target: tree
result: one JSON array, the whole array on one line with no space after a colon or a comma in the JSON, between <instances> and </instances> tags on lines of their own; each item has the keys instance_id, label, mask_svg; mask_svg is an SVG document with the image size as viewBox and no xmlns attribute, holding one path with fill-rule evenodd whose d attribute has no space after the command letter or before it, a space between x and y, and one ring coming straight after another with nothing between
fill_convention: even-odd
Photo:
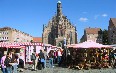
<instances>
[{"instance_id":1,"label":"tree","mask_svg":"<svg viewBox=\"0 0 116 73\"><path fill-rule=\"evenodd\" d=\"M108 45L109 44L108 39L108 30L104 29L102 32L102 41L104 45Z\"/></svg>"},{"instance_id":2,"label":"tree","mask_svg":"<svg viewBox=\"0 0 116 73\"><path fill-rule=\"evenodd\" d=\"M33 43L33 40L29 41L32 43Z\"/></svg>"}]
</instances>

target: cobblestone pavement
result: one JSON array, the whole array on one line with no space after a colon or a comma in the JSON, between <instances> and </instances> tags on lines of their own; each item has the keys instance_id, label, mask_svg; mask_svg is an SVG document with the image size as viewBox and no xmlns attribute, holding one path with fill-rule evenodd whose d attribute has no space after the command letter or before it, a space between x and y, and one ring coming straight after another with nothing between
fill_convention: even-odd
<instances>
[{"instance_id":1,"label":"cobblestone pavement","mask_svg":"<svg viewBox=\"0 0 116 73\"><path fill-rule=\"evenodd\" d=\"M33 71L26 69L28 70L23 70L25 71L21 73L116 73L116 69L109 68L107 69L97 69L83 70L76 70L65 68L55 66L54 68L46 68L42 70ZM27 65L28 68L32 66L31 65Z\"/></svg>"},{"instance_id":2,"label":"cobblestone pavement","mask_svg":"<svg viewBox=\"0 0 116 73\"><path fill-rule=\"evenodd\" d=\"M53 67L55 68L48 68L41 70L34 71L26 70L22 73L116 73L116 69L102 69L98 70L100 69L87 70L74 70L65 68L61 68L57 67L58 68Z\"/></svg>"},{"instance_id":3,"label":"cobblestone pavement","mask_svg":"<svg viewBox=\"0 0 116 73\"><path fill-rule=\"evenodd\" d=\"M28 69L27 69L22 72L17 72L20 73L116 73L116 69L108 68L110 69L97 69L83 70L76 70L65 68L59 67L56 67L52 68L47 68L42 70L32 71ZM2 73L1 70L0 73ZM29 67L29 66L28 65L28 67Z\"/></svg>"}]
</instances>

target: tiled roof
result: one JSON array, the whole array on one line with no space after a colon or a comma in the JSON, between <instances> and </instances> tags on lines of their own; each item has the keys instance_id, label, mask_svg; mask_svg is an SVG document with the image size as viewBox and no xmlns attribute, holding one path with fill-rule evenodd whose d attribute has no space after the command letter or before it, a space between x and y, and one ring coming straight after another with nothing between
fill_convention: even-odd
<instances>
[{"instance_id":1,"label":"tiled roof","mask_svg":"<svg viewBox=\"0 0 116 73\"><path fill-rule=\"evenodd\" d=\"M109 20L111 20L114 26L116 26L116 18L112 18Z\"/></svg>"},{"instance_id":2,"label":"tiled roof","mask_svg":"<svg viewBox=\"0 0 116 73\"><path fill-rule=\"evenodd\" d=\"M98 28L86 28L85 30L86 34L98 34L98 32L102 29Z\"/></svg>"},{"instance_id":3,"label":"tiled roof","mask_svg":"<svg viewBox=\"0 0 116 73\"><path fill-rule=\"evenodd\" d=\"M7 27L2 27L4 28L0 28L0 30L11 30L13 28Z\"/></svg>"},{"instance_id":4,"label":"tiled roof","mask_svg":"<svg viewBox=\"0 0 116 73\"><path fill-rule=\"evenodd\" d=\"M32 36L26 33L13 28L9 27L2 27L1 29L0 27L0 31L9 30L14 30L18 32L22 33L28 36L32 37Z\"/></svg>"},{"instance_id":5,"label":"tiled roof","mask_svg":"<svg viewBox=\"0 0 116 73\"><path fill-rule=\"evenodd\" d=\"M42 42L42 37L33 37L33 42Z\"/></svg>"}]
</instances>

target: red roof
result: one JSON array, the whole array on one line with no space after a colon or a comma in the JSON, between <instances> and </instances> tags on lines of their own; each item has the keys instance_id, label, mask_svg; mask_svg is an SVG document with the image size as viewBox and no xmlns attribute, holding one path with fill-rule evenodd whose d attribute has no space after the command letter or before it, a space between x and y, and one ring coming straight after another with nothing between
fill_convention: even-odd
<instances>
[{"instance_id":1,"label":"red roof","mask_svg":"<svg viewBox=\"0 0 116 73\"><path fill-rule=\"evenodd\" d=\"M101 29L99 28L86 28L85 30L86 34L98 34Z\"/></svg>"},{"instance_id":2,"label":"red roof","mask_svg":"<svg viewBox=\"0 0 116 73\"><path fill-rule=\"evenodd\" d=\"M42 37L33 37L33 42L41 42L42 44Z\"/></svg>"}]
</instances>

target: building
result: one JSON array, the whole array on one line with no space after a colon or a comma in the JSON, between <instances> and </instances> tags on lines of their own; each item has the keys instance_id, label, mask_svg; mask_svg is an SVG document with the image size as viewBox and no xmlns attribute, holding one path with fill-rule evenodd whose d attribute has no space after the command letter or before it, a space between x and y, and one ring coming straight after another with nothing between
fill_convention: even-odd
<instances>
[{"instance_id":1,"label":"building","mask_svg":"<svg viewBox=\"0 0 116 73\"><path fill-rule=\"evenodd\" d=\"M42 37L33 37L33 42L37 42L42 43Z\"/></svg>"},{"instance_id":2,"label":"building","mask_svg":"<svg viewBox=\"0 0 116 73\"><path fill-rule=\"evenodd\" d=\"M67 44L72 44L77 43L77 38L76 27L73 25L71 23L67 18L67 16L64 16L62 12L62 6L60 1L58 1L57 4L57 12L48 23L48 25L44 26L43 27L43 32L42 36L43 40L43 43L50 44L56 46L62 47Z\"/></svg>"},{"instance_id":3,"label":"building","mask_svg":"<svg viewBox=\"0 0 116 73\"><path fill-rule=\"evenodd\" d=\"M102 30L99 28L87 28L84 30L84 34L80 40L80 42L82 42L86 41L91 40L98 43L102 43Z\"/></svg>"},{"instance_id":4,"label":"building","mask_svg":"<svg viewBox=\"0 0 116 73\"><path fill-rule=\"evenodd\" d=\"M116 44L116 18L110 18L109 22L108 31L108 38L109 44Z\"/></svg>"},{"instance_id":5,"label":"building","mask_svg":"<svg viewBox=\"0 0 116 73\"><path fill-rule=\"evenodd\" d=\"M2 27L4 28L0 28L0 41L3 42L29 42L34 39L33 38L33 37L28 34L15 29L8 27Z\"/></svg>"}]
</instances>

